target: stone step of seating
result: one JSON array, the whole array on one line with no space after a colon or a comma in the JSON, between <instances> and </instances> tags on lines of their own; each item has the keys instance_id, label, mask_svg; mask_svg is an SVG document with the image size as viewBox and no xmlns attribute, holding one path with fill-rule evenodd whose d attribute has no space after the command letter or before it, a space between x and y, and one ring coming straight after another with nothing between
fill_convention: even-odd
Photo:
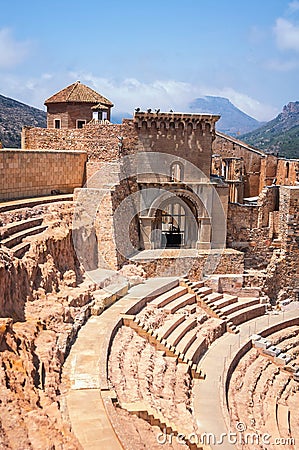
<instances>
[{"instance_id":1,"label":"stone step of seating","mask_svg":"<svg viewBox=\"0 0 299 450\"><path fill-rule=\"evenodd\" d=\"M191 368L191 375L193 379L203 379L203 381L206 377L206 373L203 372L199 364L193 364Z\"/></svg>"},{"instance_id":2,"label":"stone step of seating","mask_svg":"<svg viewBox=\"0 0 299 450\"><path fill-rule=\"evenodd\" d=\"M183 430L179 430L176 424L175 424L170 420L166 418L159 412L155 410L149 405L141 401L136 402L128 403L122 403L121 407L126 410L131 414L137 415L140 418L148 422L152 426L157 426L164 432L166 431L167 435L177 436L179 434L184 435L186 444L190 450L204 450L210 448L210 447L203 444L192 442L188 437L188 433Z\"/></svg>"},{"instance_id":3,"label":"stone step of seating","mask_svg":"<svg viewBox=\"0 0 299 450\"><path fill-rule=\"evenodd\" d=\"M192 366L193 364L197 364L199 360L201 355L206 351L208 345L207 342L206 337L200 334L199 334L184 355L183 362L185 362L191 365Z\"/></svg>"},{"instance_id":4,"label":"stone step of seating","mask_svg":"<svg viewBox=\"0 0 299 450\"><path fill-rule=\"evenodd\" d=\"M224 293L222 298L214 302L214 306L220 309L225 307L238 301L238 297L236 296Z\"/></svg>"},{"instance_id":5,"label":"stone step of seating","mask_svg":"<svg viewBox=\"0 0 299 450\"><path fill-rule=\"evenodd\" d=\"M17 233L29 228L33 228L37 226L41 225L43 218L41 217L34 217L28 219L10 223L1 228L0 229L0 235L1 241Z\"/></svg>"},{"instance_id":6,"label":"stone step of seating","mask_svg":"<svg viewBox=\"0 0 299 450\"><path fill-rule=\"evenodd\" d=\"M275 396L267 395L270 390L267 393L263 402L263 414L266 414L267 420L267 428L269 423L269 428L273 434L273 435L278 436L280 436L276 415L277 403Z\"/></svg>"},{"instance_id":7,"label":"stone step of seating","mask_svg":"<svg viewBox=\"0 0 299 450\"><path fill-rule=\"evenodd\" d=\"M17 245L18 246L13 247L12 252L13 250L13 256L17 258L22 258L27 251L28 251L30 247L30 243L28 242L23 242Z\"/></svg>"},{"instance_id":8,"label":"stone step of seating","mask_svg":"<svg viewBox=\"0 0 299 450\"><path fill-rule=\"evenodd\" d=\"M216 301L223 299L223 294L221 293L216 292L212 292L212 293L205 296L205 301L208 305L215 304Z\"/></svg>"},{"instance_id":9,"label":"stone step of seating","mask_svg":"<svg viewBox=\"0 0 299 450\"><path fill-rule=\"evenodd\" d=\"M203 286L204 287L198 288L195 289L196 294L200 296L201 297L205 298L205 297L213 292L211 288Z\"/></svg>"},{"instance_id":10,"label":"stone step of seating","mask_svg":"<svg viewBox=\"0 0 299 450\"><path fill-rule=\"evenodd\" d=\"M167 339L167 346L175 347L181 340L186 334L189 331L194 328L197 324L197 319L195 318L189 318L184 321L174 329Z\"/></svg>"},{"instance_id":11,"label":"stone step of seating","mask_svg":"<svg viewBox=\"0 0 299 450\"><path fill-rule=\"evenodd\" d=\"M162 308L173 300L187 293L187 288L182 286L178 286L160 295L150 302L149 305L150 305L157 308Z\"/></svg>"},{"instance_id":12,"label":"stone step of seating","mask_svg":"<svg viewBox=\"0 0 299 450\"><path fill-rule=\"evenodd\" d=\"M248 298L240 299L239 297L238 301L221 308L221 312L227 316L235 312L257 304L261 304L259 298Z\"/></svg>"},{"instance_id":13,"label":"stone step of seating","mask_svg":"<svg viewBox=\"0 0 299 450\"><path fill-rule=\"evenodd\" d=\"M173 300L166 305L163 309L166 313L172 314L174 313L185 306L195 304L196 302L196 295L191 293L187 293Z\"/></svg>"},{"instance_id":14,"label":"stone step of seating","mask_svg":"<svg viewBox=\"0 0 299 450\"><path fill-rule=\"evenodd\" d=\"M277 416L277 422L280 434L280 436L289 436L291 435L290 424L290 411L287 405L281 404L283 403L278 403L277 408L277 413L276 418Z\"/></svg>"},{"instance_id":15,"label":"stone step of seating","mask_svg":"<svg viewBox=\"0 0 299 450\"><path fill-rule=\"evenodd\" d=\"M227 330L228 331L233 333L236 334L240 333L240 330L236 325L235 326L231 320L227 320L226 322Z\"/></svg>"},{"instance_id":16,"label":"stone step of seating","mask_svg":"<svg viewBox=\"0 0 299 450\"><path fill-rule=\"evenodd\" d=\"M151 425L166 428L174 434L177 435L178 433L177 427L170 421L165 418L161 413L152 409L149 404L141 400L133 402L121 402L121 408L126 410L130 413L136 415L142 419L148 421Z\"/></svg>"},{"instance_id":17,"label":"stone step of seating","mask_svg":"<svg viewBox=\"0 0 299 450\"><path fill-rule=\"evenodd\" d=\"M188 286L188 287L192 289L196 289L199 288L204 287L204 282L202 281L191 281L188 279L183 279L182 282L183 283Z\"/></svg>"},{"instance_id":18,"label":"stone step of seating","mask_svg":"<svg viewBox=\"0 0 299 450\"><path fill-rule=\"evenodd\" d=\"M228 319L235 325L239 325L247 321L263 315L265 314L266 310L266 305L262 304L257 304L259 305L254 305L237 311L229 315L227 315Z\"/></svg>"},{"instance_id":19,"label":"stone step of seating","mask_svg":"<svg viewBox=\"0 0 299 450\"><path fill-rule=\"evenodd\" d=\"M152 334L157 340L162 341L163 339L167 339L167 338L175 328L179 326L184 320L185 322L185 317L184 315L180 315L178 316L166 321L163 325L163 326L154 331Z\"/></svg>"},{"instance_id":20,"label":"stone step of seating","mask_svg":"<svg viewBox=\"0 0 299 450\"><path fill-rule=\"evenodd\" d=\"M43 232L43 231L48 227L44 225L40 225L32 228L28 228L18 232L1 241L1 244L7 247L12 249L19 244L20 244L25 237L35 235Z\"/></svg>"},{"instance_id":21,"label":"stone step of seating","mask_svg":"<svg viewBox=\"0 0 299 450\"><path fill-rule=\"evenodd\" d=\"M192 288L194 289L204 287L204 282L202 281L198 281L194 282L190 282L192 283Z\"/></svg>"},{"instance_id":22,"label":"stone step of seating","mask_svg":"<svg viewBox=\"0 0 299 450\"><path fill-rule=\"evenodd\" d=\"M182 359L183 359L184 355L189 348L195 340L197 336L197 329L193 328L185 334L175 347L175 354Z\"/></svg>"},{"instance_id":23,"label":"stone step of seating","mask_svg":"<svg viewBox=\"0 0 299 450\"><path fill-rule=\"evenodd\" d=\"M73 201L73 194L61 194L57 195L52 195L41 197L28 198L11 201L0 203L0 213L10 211L12 211L24 208L31 208L38 205L41 206L49 203L58 202L66 202Z\"/></svg>"}]
</instances>

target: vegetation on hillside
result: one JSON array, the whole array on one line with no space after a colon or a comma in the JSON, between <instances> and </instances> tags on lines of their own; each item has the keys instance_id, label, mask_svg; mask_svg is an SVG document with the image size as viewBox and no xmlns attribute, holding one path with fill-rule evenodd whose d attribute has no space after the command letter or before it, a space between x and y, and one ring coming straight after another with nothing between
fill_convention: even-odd
<instances>
[{"instance_id":1,"label":"vegetation on hillside","mask_svg":"<svg viewBox=\"0 0 299 450\"><path fill-rule=\"evenodd\" d=\"M10 98L0 95L0 141L4 148L20 148L21 144L21 131L23 126L46 127L46 112L19 102Z\"/></svg>"}]
</instances>

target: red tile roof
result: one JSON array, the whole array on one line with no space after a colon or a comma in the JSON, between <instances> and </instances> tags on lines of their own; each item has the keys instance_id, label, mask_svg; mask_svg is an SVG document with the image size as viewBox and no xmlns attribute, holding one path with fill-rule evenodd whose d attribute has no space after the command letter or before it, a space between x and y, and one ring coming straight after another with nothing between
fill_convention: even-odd
<instances>
[{"instance_id":1,"label":"red tile roof","mask_svg":"<svg viewBox=\"0 0 299 450\"><path fill-rule=\"evenodd\" d=\"M95 104L101 103L107 106L112 107L114 106L112 102L95 91L87 86L78 81L63 89L49 98L45 101L45 105L52 103L78 102L81 103L91 103Z\"/></svg>"}]
</instances>

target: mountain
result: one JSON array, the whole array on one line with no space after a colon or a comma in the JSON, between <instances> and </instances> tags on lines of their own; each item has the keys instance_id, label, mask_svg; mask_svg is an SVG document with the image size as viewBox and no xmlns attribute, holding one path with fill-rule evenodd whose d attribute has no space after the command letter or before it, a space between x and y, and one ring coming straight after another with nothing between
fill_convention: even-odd
<instances>
[{"instance_id":1,"label":"mountain","mask_svg":"<svg viewBox=\"0 0 299 450\"><path fill-rule=\"evenodd\" d=\"M133 116L132 114L125 112L113 112L112 110L112 113L111 122L115 124L120 124L122 123L122 119L125 118L131 119Z\"/></svg>"},{"instance_id":2,"label":"mountain","mask_svg":"<svg viewBox=\"0 0 299 450\"><path fill-rule=\"evenodd\" d=\"M216 129L219 131L232 136L237 136L251 131L261 126L263 124L243 112L235 106L226 98L214 96L206 96L201 98L197 98L190 103L189 108L192 113L201 113L218 114L222 116L216 124Z\"/></svg>"},{"instance_id":3,"label":"mountain","mask_svg":"<svg viewBox=\"0 0 299 450\"><path fill-rule=\"evenodd\" d=\"M5 148L20 148L21 144L21 131L23 126L46 127L46 112L19 102L10 98L0 95L0 140Z\"/></svg>"},{"instance_id":4,"label":"mountain","mask_svg":"<svg viewBox=\"0 0 299 450\"><path fill-rule=\"evenodd\" d=\"M268 153L277 154L282 157L291 158L299 158L299 101L298 101L288 103L288 105L284 106L282 111L278 116L261 127L249 133L245 134L239 138L247 143L256 147Z\"/></svg>"}]
</instances>

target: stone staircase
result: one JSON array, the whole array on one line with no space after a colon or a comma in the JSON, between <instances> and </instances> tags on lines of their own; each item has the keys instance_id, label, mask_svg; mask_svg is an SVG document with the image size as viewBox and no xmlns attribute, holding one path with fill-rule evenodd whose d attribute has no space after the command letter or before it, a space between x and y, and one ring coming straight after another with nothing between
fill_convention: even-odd
<instances>
[{"instance_id":1,"label":"stone staircase","mask_svg":"<svg viewBox=\"0 0 299 450\"><path fill-rule=\"evenodd\" d=\"M192 386L191 371L188 365L171 356L167 355L165 351L158 350L143 339L129 327L123 324L117 334L118 338L114 339L109 358L109 384L113 387L115 404L129 413L145 421L151 426L159 427L166 434L176 436L186 436L185 443L189 448L194 450L208 448L188 441L188 437L197 430L189 408L188 393Z\"/></svg>"},{"instance_id":2,"label":"stone staircase","mask_svg":"<svg viewBox=\"0 0 299 450\"><path fill-rule=\"evenodd\" d=\"M125 326L128 326L136 332L140 336L146 339L150 344L154 346L156 350L164 352L166 356L177 358L179 363L185 363L190 368L192 377L196 379L204 379L205 375L200 368L198 364L189 358L185 358L185 354L179 351L179 345L183 339L183 338L187 336L187 329L190 334L188 337L188 343L184 345L184 349L186 352L189 347L196 339L196 333L192 326L196 324L196 320L192 322L188 322L185 320L183 315L170 321L160 334L149 328L145 328L139 323L139 319L135 316L131 315L123 315L123 322ZM172 333L175 337L177 344L172 345ZM180 324L184 326L185 335L180 326ZM176 336L180 333L180 339Z\"/></svg>"},{"instance_id":3,"label":"stone staircase","mask_svg":"<svg viewBox=\"0 0 299 450\"><path fill-rule=\"evenodd\" d=\"M185 278L181 280L181 284L186 286L189 290L189 292L193 292L196 294L197 302L206 312L225 321L227 327L227 331L235 333L239 333L238 325L262 315L266 313L266 305L260 303L259 297L238 297L238 296L225 293L213 292L212 288L204 286L203 282L193 282Z\"/></svg>"},{"instance_id":4,"label":"stone staircase","mask_svg":"<svg viewBox=\"0 0 299 450\"><path fill-rule=\"evenodd\" d=\"M206 289L209 294L211 289L204 288L202 280L193 284L188 280L181 285L176 286L148 302L148 307L154 311L158 309L164 314L165 318L164 322L159 326L152 326L145 323L142 317L135 315L123 315L123 323L131 328L140 336L144 338L159 351L164 351L167 356L171 356L177 358L179 362L187 364L191 371L192 377L204 379L205 375L199 367L199 360L208 348L211 342L208 334L220 336L226 331L225 321L221 318L215 316L209 317L202 324L198 322L197 306L198 302L196 293L196 289Z\"/></svg>"},{"instance_id":5,"label":"stone staircase","mask_svg":"<svg viewBox=\"0 0 299 450\"><path fill-rule=\"evenodd\" d=\"M168 435L176 436L180 435L181 437L184 436L184 443L192 450L211 450L210 446L205 445L193 442L192 443L188 436L188 433L181 429L179 430L175 424L166 418L160 413L146 405L141 401L137 402L127 403L120 404L120 406L131 414L134 414L138 417L148 422L152 426L158 426L162 431Z\"/></svg>"},{"instance_id":6,"label":"stone staircase","mask_svg":"<svg viewBox=\"0 0 299 450\"><path fill-rule=\"evenodd\" d=\"M0 245L5 248L9 249L13 254L16 258L22 258L30 246L30 242L23 241L26 237L36 235L41 233L47 229L47 226L42 224L44 218L40 217L34 217L28 219L15 222L9 224L0 229Z\"/></svg>"}]
</instances>

